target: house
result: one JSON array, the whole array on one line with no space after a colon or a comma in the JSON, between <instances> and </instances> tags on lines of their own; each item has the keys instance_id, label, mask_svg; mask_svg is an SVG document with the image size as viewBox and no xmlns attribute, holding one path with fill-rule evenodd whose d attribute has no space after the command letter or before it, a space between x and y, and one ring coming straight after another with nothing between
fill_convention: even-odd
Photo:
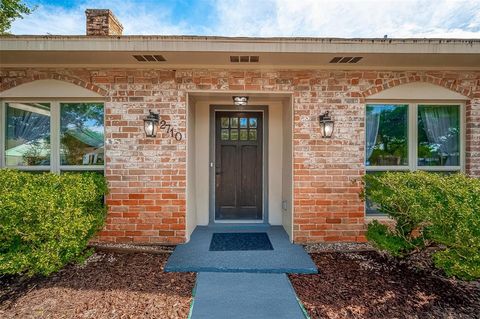
<instances>
[{"instance_id":1,"label":"house","mask_svg":"<svg viewBox=\"0 0 480 319\"><path fill-rule=\"evenodd\" d=\"M382 218L371 204L363 202L360 196L362 175L381 171L427 170L437 172L462 172L480 178L480 39L388 39L284 38L235 38L206 36L122 36L122 26L110 10L86 10L87 36L0 36L1 85L0 90L0 166L35 171L96 171L105 174L110 186L107 223L97 240L113 242L156 243L185 243L197 225L219 224L238 225L282 225L292 241L299 243L334 241L364 241L365 224L373 218Z\"/></svg>"}]
</instances>

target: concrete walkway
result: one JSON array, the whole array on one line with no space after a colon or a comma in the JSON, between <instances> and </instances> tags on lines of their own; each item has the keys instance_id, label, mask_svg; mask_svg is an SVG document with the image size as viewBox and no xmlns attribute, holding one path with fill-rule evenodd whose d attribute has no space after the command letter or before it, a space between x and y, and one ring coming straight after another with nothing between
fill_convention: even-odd
<instances>
[{"instance_id":1,"label":"concrete walkway","mask_svg":"<svg viewBox=\"0 0 480 319\"><path fill-rule=\"evenodd\" d=\"M285 274L234 273L206 273L198 273L193 309L191 315L191 319L238 319L261 319L265 318L280 319L305 319L303 312L297 301L295 293L291 284Z\"/></svg>"},{"instance_id":2,"label":"concrete walkway","mask_svg":"<svg viewBox=\"0 0 480 319\"><path fill-rule=\"evenodd\" d=\"M304 314L291 284L286 273L297 273L310 274L317 273L317 269L314 263L302 247L291 243L282 226L261 227L257 226L247 227L204 227L198 226L193 232L189 243L177 246L165 266L165 272L198 272L191 316L192 319L232 319L239 318L246 319L250 318L261 319L290 319L305 318ZM266 232L274 250L218 251L210 251L209 247L214 233L224 233L227 232Z\"/></svg>"}]
</instances>

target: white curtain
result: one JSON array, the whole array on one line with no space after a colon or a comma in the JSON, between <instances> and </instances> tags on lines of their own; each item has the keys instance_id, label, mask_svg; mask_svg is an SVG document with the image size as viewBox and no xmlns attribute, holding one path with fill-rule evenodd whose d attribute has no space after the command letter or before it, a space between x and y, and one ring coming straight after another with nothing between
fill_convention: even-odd
<instances>
[{"instance_id":1,"label":"white curtain","mask_svg":"<svg viewBox=\"0 0 480 319\"><path fill-rule=\"evenodd\" d=\"M428 107L419 107L421 117L424 124L425 131L429 142L436 145L442 157L447 157L446 162L441 164L448 166L452 166L459 165L458 156L459 156L458 125L458 108L452 107L439 107L441 106Z\"/></svg>"},{"instance_id":2,"label":"white curtain","mask_svg":"<svg viewBox=\"0 0 480 319\"><path fill-rule=\"evenodd\" d=\"M380 113L376 112L375 113L373 109L371 110L367 110L366 121L366 161L368 162L369 159L373 152L375 146L379 128L380 117Z\"/></svg>"}]
</instances>

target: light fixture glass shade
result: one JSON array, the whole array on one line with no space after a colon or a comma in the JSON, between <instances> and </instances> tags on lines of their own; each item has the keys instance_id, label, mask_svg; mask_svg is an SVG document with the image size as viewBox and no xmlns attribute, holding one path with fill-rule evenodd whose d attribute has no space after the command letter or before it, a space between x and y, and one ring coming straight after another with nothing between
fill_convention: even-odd
<instances>
[{"instance_id":1,"label":"light fixture glass shade","mask_svg":"<svg viewBox=\"0 0 480 319\"><path fill-rule=\"evenodd\" d=\"M144 123L144 127L146 136L149 137L155 137L156 135L156 126L154 122L149 120L145 120Z\"/></svg>"},{"instance_id":2,"label":"light fixture glass shade","mask_svg":"<svg viewBox=\"0 0 480 319\"><path fill-rule=\"evenodd\" d=\"M334 125L333 121L329 121L324 123L323 134L324 137L329 138L331 137L333 133Z\"/></svg>"},{"instance_id":3,"label":"light fixture glass shade","mask_svg":"<svg viewBox=\"0 0 480 319\"><path fill-rule=\"evenodd\" d=\"M249 96L233 96L232 98L235 106L246 106L248 103Z\"/></svg>"},{"instance_id":4,"label":"light fixture glass shade","mask_svg":"<svg viewBox=\"0 0 480 319\"><path fill-rule=\"evenodd\" d=\"M154 113L151 111L149 111L149 115L144 119L144 127L145 133L147 137L156 137L157 132L157 128L159 120L159 114Z\"/></svg>"},{"instance_id":5,"label":"light fixture glass shade","mask_svg":"<svg viewBox=\"0 0 480 319\"><path fill-rule=\"evenodd\" d=\"M322 138L331 138L333 134L334 128L334 122L330 116L328 111L321 115L320 114L319 121L320 127L322 135Z\"/></svg>"}]
</instances>

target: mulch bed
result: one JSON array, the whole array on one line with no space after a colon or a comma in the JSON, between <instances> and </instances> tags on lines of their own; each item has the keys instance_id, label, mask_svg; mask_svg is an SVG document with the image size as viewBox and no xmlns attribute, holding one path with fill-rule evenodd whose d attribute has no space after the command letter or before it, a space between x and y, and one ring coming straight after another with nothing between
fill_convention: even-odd
<instances>
[{"instance_id":1,"label":"mulch bed","mask_svg":"<svg viewBox=\"0 0 480 319\"><path fill-rule=\"evenodd\" d=\"M14 277L0 277L0 318L151 318L187 318L192 297L192 292L195 282L195 273L166 273L162 271L169 254L129 253L105 252L101 251L96 253L89 258L85 264L68 266L56 274L46 278L36 277L29 279Z\"/></svg>"},{"instance_id":2,"label":"mulch bed","mask_svg":"<svg viewBox=\"0 0 480 319\"><path fill-rule=\"evenodd\" d=\"M319 275L289 275L298 296L304 305L311 318L445 318L480 318L480 286L478 282L468 283L442 278L428 271L417 270L407 265L373 251L335 253L320 253L311 255L319 269Z\"/></svg>"}]
</instances>

